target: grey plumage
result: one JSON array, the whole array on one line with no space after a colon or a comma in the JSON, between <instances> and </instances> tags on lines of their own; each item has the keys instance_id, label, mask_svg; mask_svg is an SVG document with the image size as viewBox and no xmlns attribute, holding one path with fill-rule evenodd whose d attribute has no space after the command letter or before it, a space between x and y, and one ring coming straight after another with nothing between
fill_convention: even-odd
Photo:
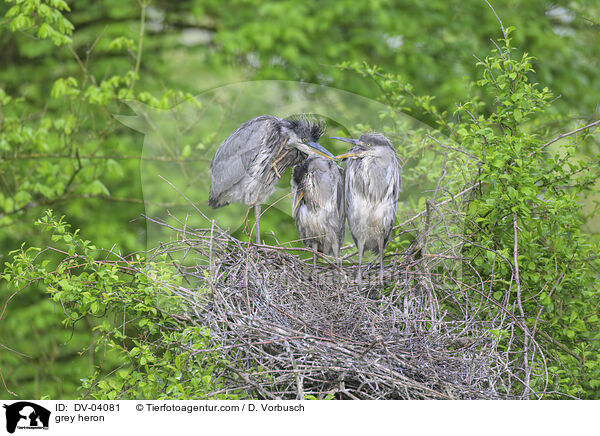
<instances>
[{"instance_id":1,"label":"grey plumage","mask_svg":"<svg viewBox=\"0 0 600 436\"><path fill-rule=\"evenodd\" d=\"M371 133L361 135L358 140L345 138L334 138L355 144L352 149L337 157L348 159L345 171L345 179L344 183L346 212L350 231L358 250L359 258L359 269L358 278L361 285L361 269L364 250L370 250L380 255L380 280L383 284L383 251L389 240L392 228L395 221L398 197L401 190L401 168L399 160L392 143L383 134Z\"/></svg>"},{"instance_id":2,"label":"grey plumage","mask_svg":"<svg viewBox=\"0 0 600 436\"><path fill-rule=\"evenodd\" d=\"M343 170L333 161L317 156L311 156L294 167L291 182L292 212L298 232L305 245L326 254L332 254L337 258L343 244L345 229L345 212L343 183L344 179ZM316 254L314 260L316 264Z\"/></svg>"},{"instance_id":3,"label":"grey plumage","mask_svg":"<svg viewBox=\"0 0 600 436\"><path fill-rule=\"evenodd\" d=\"M336 159L317 142L324 130L324 125L304 116L287 119L282 119L267 115L263 115L248 121L237 128L221 145L213 157L211 164L211 186L209 198L209 205L214 208L222 207L233 202L238 202L254 208L257 234L257 243L260 243L260 205L266 201L273 192L276 182L283 172L293 165L300 162L307 155L319 154L332 159Z\"/></svg>"}]
</instances>

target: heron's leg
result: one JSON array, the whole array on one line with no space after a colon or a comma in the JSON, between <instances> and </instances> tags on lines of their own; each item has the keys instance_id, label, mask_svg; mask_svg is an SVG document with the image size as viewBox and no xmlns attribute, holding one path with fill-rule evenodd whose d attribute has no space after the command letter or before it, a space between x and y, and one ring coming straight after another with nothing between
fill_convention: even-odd
<instances>
[{"instance_id":1,"label":"heron's leg","mask_svg":"<svg viewBox=\"0 0 600 436\"><path fill-rule=\"evenodd\" d=\"M245 222L243 230L244 233L248 232L249 234L249 214L251 209L249 206L246 211L246 213L244 221Z\"/></svg>"},{"instance_id":2,"label":"heron's leg","mask_svg":"<svg viewBox=\"0 0 600 436\"><path fill-rule=\"evenodd\" d=\"M383 287L384 282L383 279L383 238L378 239L378 244L380 259L380 272L379 277L380 275L380 283Z\"/></svg>"},{"instance_id":3,"label":"heron's leg","mask_svg":"<svg viewBox=\"0 0 600 436\"><path fill-rule=\"evenodd\" d=\"M261 244L260 233L260 225L261 205L257 203L254 207L255 218L256 236L256 242L257 244Z\"/></svg>"},{"instance_id":4,"label":"heron's leg","mask_svg":"<svg viewBox=\"0 0 600 436\"><path fill-rule=\"evenodd\" d=\"M339 286L338 289L337 295L338 299L338 303L341 303L341 296L340 298L342 279L343 281L344 277L341 258L339 254L339 247L337 243L335 243L333 247L333 252L335 259L336 257L336 262L339 268L339 275L338 273L334 274L334 279L336 276L339 280L337 284Z\"/></svg>"},{"instance_id":5,"label":"heron's leg","mask_svg":"<svg viewBox=\"0 0 600 436\"><path fill-rule=\"evenodd\" d=\"M364 246L364 242L359 242L358 247L357 245L358 251L358 257L359 261L358 268L358 285L360 290L362 290L362 275L361 271L362 265L362 261Z\"/></svg>"},{"instance_id":6,"label":"heron's leg","mask_svg":"<svg viewBox=\"0 0 600 436\"><path fill-rule=\"evenodd\" d=\"M315 242L314 241L311 245L312 250L316 251L313 254L313 279L315 283L315 287L318 279L318 275L316 270L317 262L317 256L316 252L317 248L317 243Z\"/></svg>"},{"instance_id":7,"label":"heron's leg","mask_svg":"<svg viewBox=\"0 0 600 436\"><path fill-rule=\"evenodd\" d=\"M342 271L342 263L341 258L339 252L339 246L336 242L333 247L333 254L336 259L336 262L339 268L340 272Z\"/></svg>"}]
</instances>

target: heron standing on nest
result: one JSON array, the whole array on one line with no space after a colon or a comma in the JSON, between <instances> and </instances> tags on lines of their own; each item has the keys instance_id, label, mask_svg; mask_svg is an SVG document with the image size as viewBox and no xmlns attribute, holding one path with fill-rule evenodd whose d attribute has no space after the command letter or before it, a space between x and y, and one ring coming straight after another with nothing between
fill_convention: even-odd
<instances>
[{"instance_id":1,"label":"heron standing on nest","mask_svg":"<svg viewBox=\"0 0 600 436\"><path fill-rule=\"evenodd\" d=\"M267 115L263 115L248 121L237 128L221 145L213 157L211 164L211 186L208 204L213 208L221 207L237 201L255 209L256 241L260 245L260 222L261 206L273 192L276 182L289 167L300 162L308 155L320 155L332 160L337 159L317 142L325 130L323 124L303 116L287 119L282 119Z\"/></svg>"},{"instance_id":2,"label":"heron standing on nest","mask_svg":"<svg viewBox=\"0 0 600 436\"><path fill-rule=\"evenodd\" d=\"M383 251L389 240L392 228L395 221L398 197L401 190L401 166L393 145L384 135L376 133L362 134L358 139L333 137L336 139L356 145L346 153L338 156L337 159L348 159L345 171L345 202L349 228L358 250L359 261L358 276L359 287L362 287L362 259L365 248L379 254L380 260L380 281L383 285Z\"/></svg>"},{"instance_id":3,"label":"heron standing on nest","mask_svg":"<svg viewBox=\"0 0 600 436\"><path fill-rule=\"evenodd\" d=\"M345 213L343 179L344 180L343 170L333 161L319 156L311 156L294 167L291 182L292 212L299 235L306 246L325 254L333 254L337 259L343 243L345 231ZM316 267L317 256L315 252L312 266Z\"/></svg>"}]
</instances>

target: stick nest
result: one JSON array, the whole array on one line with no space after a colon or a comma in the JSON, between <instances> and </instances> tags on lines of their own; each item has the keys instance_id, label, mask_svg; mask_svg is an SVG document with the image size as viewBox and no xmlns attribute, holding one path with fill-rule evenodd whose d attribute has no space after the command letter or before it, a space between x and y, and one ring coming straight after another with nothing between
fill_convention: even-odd
<instances>
[{"instance_id":1,"label":"stick nest","mask_svg":"<svg viewBox=\"0 0 600 436\"><path fill-rule=\"evenodd\" d=\"M220 370L224 386L217 394L244 391L255 397L269 399L336 398L343 399L486 399L507 397L508 356L497 349L498 340L490 333L493 321L484 321L480 315L482 302L469 297L468 288L474 287L461 281L459 243L437 243L430 233L427 239L416 237L412 246L386 257L384 268L385 286L380 286L378 261L363 266L363 287L359 288L356 282L356 265L346 258L341 266L334 259L324 256L314 269L312 259L299 256L305 249L251 244L237 239L215 225L205 229L190 229L182 222L180 228L169 226L176 235L176 240L163 246L158 252L167 253L174 261L185 285L173 291L187 299L187 319L196 324L208 327L216 348L225 362Z\"/></svg>"}]
</instances>

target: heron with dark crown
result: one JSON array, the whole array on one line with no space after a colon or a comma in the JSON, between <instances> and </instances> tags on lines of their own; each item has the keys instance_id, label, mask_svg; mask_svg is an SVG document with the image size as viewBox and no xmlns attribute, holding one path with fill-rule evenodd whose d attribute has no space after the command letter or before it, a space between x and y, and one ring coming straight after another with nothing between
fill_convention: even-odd
<instances>
[{"instance_id":1,"label":"heron with dark crown","mask_svg":"<svg viewBox=\"0 0 600 436\"><path fill-rule=\"evenodd\" d=\"M243 123L223 142L213 157L211 164L211 186L208 204L214 209L235 202L242 203L250 208L254 208L256 229L256 243L260 244L260 226L261 204L265 202L273 192L277 181L288 168L304 160L306 156L317 155L336 160L334 156L317 142L325 130L324 124L305 116L292 117L287 120L267 115L263 115Z\"/></svg>"},{"instance_id":2,"label":"heron with dark crown","mask_svg":"<svg viewBox=\"0 0 600 436\"><path fill-rule=\"evenodd\" d=\"M343 243L345 231L345 210L343 188L344 179L343 170L334 162L319 156L311 156L294 167L291 182L292 212L298 232L305 245L317 251L327 254L332 254L337 258ZM313 258L313 266L316 267L316 252Z\"/></svg>"}]
</instances>

